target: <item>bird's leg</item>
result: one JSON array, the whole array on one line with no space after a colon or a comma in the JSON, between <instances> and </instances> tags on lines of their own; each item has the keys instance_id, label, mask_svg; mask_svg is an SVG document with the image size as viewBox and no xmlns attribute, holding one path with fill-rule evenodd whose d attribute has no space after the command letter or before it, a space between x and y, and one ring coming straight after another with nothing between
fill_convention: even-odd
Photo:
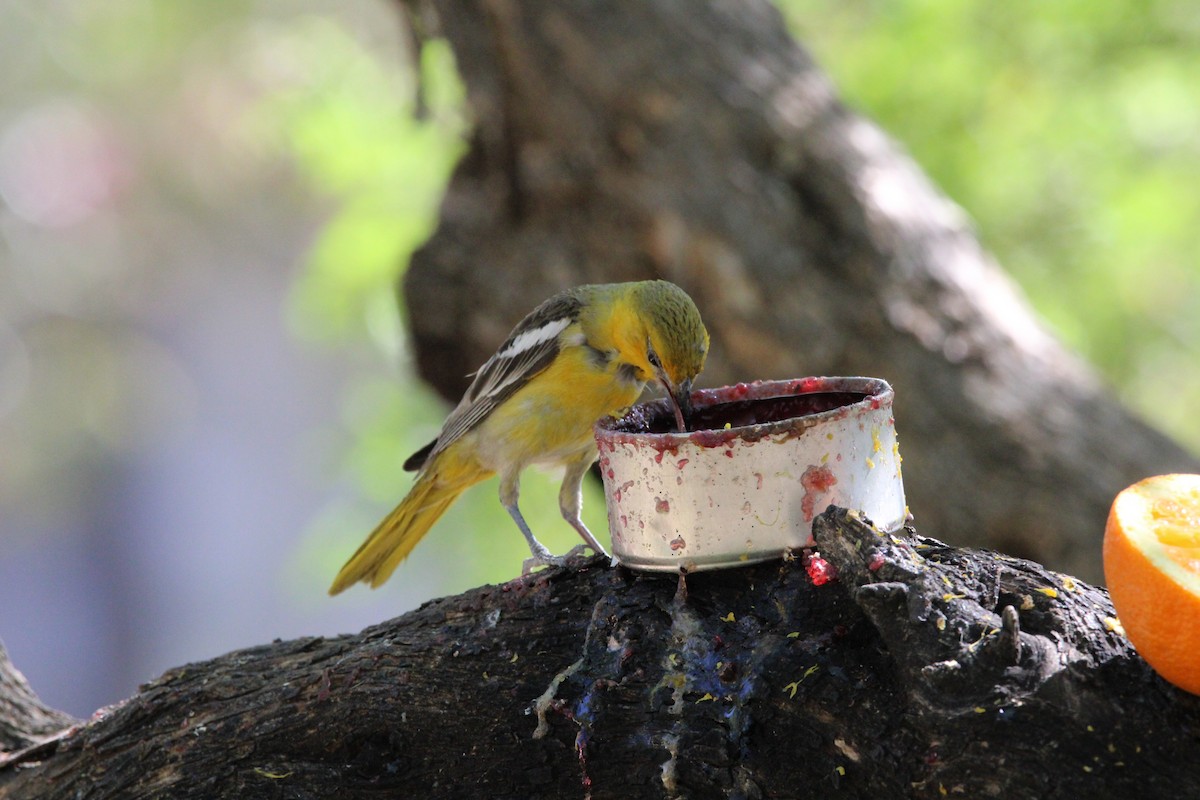
<instances>
[{"instance_id":1,"label":"bird's leg","mask_svg":"<svg viewBox=\"0 0 1200 800\"><path fill-rule=\"evenodd\" d=\"M563 518L575 528L586 544L597 554L607 556L609 555L603 547L583 523L581 517L582 495L582 482L589 468L594 461L594 456L589 454L567 466L560 489L559 498L560 508ZM574 549L568 556L574 553Z\"/></svg>"},{"instance_id":2,"label":"bird's leg","mask_svg":"<svg viewBox=\"0 0 1200 800\"><path fill-rule=\"evenodd\" d=\"M514 470L510 473L502 476L499 493L501 502L521 531L525 538L532 554L523 564L522 574L527 574L533 569L539 566L563 566L566 562L566 557L556 557L536 539L520 512L518 505L519 491L519 471Z\"/></svg>"}]
</instances>

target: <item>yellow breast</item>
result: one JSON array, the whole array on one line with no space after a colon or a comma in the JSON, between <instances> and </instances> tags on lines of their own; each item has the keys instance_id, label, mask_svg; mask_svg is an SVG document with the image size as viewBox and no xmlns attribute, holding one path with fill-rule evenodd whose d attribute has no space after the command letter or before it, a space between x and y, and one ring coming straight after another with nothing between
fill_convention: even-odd
<instances>
[{"instance_id":1,"label":"yellow breast","mask_svg":"<svg viewBox=\"0 0 1200 800\"><path fill-rule=\"evenodd\" d=\"M473 432L477 438L476 449L480 463L495 471L515 462L521 465L535 463L552 464L574 459L584 450L595 447L591 428L598 419L614 414L632 405L641 394L642 385L619 378L614 363L599 368L585 347L570 346L563 349L551 365L499 407Z\"/></svg>"}]
</instances>

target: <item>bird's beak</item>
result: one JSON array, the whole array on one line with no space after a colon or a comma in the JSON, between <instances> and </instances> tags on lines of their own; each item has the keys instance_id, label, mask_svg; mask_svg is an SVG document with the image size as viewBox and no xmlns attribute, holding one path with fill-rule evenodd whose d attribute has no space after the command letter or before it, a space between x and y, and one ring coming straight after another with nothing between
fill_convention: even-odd
<instances>
[{"instance_id":1,"label":"bird's beak","mask_svg":"<svg viewBox=\"0 0 1200 800\"><path fill-rule=\"evenodd\" d=\"M688 431L687 420L691 417L692 409L690 395L691 394L692 380L687 378L677 387L673 387L666 377L662 375L661 380L674 412L678 432L684 433Z\"/></svg>"}]
</instances>

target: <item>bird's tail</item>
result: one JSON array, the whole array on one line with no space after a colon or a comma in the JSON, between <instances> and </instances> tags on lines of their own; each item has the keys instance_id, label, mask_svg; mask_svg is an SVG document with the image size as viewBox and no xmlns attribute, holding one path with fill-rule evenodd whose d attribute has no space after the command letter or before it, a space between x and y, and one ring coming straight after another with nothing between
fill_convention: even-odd
<instances>
[{"instance_id":1,"label":"bird's tail","mask_svg":"<svg viewBox=\"0 0 1200 800\"><path fill-rule=\"evenodd\" d=\"M406 497L376 528L340 570L328 592L333 596L360 581L367 582L373 589L385 582L431 527L466 488L490 476L489 471L471 470L448 481L443 470L433 469L422 472Z\"/></svg>"}]
</instances>

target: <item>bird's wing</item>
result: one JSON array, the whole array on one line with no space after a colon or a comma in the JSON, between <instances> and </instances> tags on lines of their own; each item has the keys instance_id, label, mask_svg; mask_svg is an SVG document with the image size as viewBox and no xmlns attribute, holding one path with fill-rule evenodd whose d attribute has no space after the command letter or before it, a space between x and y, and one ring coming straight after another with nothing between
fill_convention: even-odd
<instances>
[{"instance_id":1,"label":"bird's wing","mask_svg":"<svg viewBox=\"0 0 1200 800\"><path fill-rule=\"evenodd\" d=\"M520 322L497 352L479 369L461 401L448 417L428 457L436 455L484 420L497 406L517 391L552 362L559 352L561 333L578 320L582 304L581 299L571 292L564 292L545 301Z\"/></svg>"}]
</instances>

